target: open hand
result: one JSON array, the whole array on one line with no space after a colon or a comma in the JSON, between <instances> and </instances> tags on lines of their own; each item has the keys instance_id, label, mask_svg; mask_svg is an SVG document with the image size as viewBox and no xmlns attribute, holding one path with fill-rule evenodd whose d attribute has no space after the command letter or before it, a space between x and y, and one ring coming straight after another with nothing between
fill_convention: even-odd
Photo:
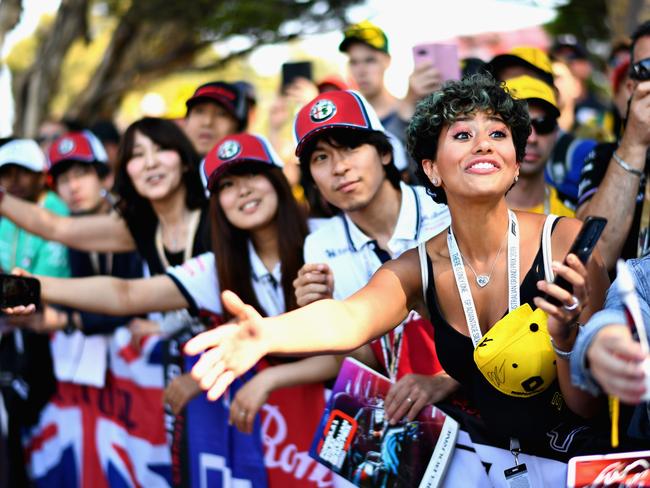
<instances>
[{"instance_id":1,"label":"open hand","mask_svg":"<svg viewBox=\"0 0 650 488\"><path fill-rule=\"evenodd\" d=\"M233 380L251 368L260 359L266 354L262 332L262 316L251 306L243 303L235 293L226 290L222 294L222 300L226 309L236 318L236 323L221 325L214 329L202 333L189 340L184 347L184 352L189 355L194 355L206 351L193 367L191 373L193 378L198 381L202 389L208 391L208 398L213 401L220 397Z\"/></svg>"}]
</instances>

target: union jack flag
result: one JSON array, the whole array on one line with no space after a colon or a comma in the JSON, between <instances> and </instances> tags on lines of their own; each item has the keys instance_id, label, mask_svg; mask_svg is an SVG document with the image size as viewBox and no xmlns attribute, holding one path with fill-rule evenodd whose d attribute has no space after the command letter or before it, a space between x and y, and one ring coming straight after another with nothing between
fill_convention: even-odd
<instances>
[{"instance_id":1,"label":"union jack flag","mask_svg":"<svg viewBox=\"0 0 650 488\"><path fill-rule=\"evenodd\" d=\"M25 447L27 464L36 487L154 488L170 486L171 458L166 438L163 417L163 369L158 338L150 337L144 342L140 353L129 345L130 333L122 327L111 336L109 346L109 363L105 388L98 388L59 381L57 392L42 413L39 424L31 431Z\"/></svg>"}]
</instances>

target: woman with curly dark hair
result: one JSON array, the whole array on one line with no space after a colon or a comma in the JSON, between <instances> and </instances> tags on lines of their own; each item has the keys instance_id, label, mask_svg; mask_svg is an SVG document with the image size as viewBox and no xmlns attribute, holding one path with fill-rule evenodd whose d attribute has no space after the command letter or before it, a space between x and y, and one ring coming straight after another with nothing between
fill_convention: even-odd
<instances>
[{"instance_id":1,"label":"woman with curly dark hair","mask_svg":"<svg viewBox=\"0 0 650 488\"><path fill-rule=\"evenodd\" d=\"M483 75L477 75L448 83L419 103L407 132L410 153L420 164L419 174L435 200L449 205L451 226L425 243L384 264L363 289L344 301L322 300L280 316L263 318L231 292L223 292L223 302L239 322L197 335L184 348L191 355L208 349L191 372L212 399L218 397L235 377L243 373L265 353L306 354L349 351L389 331L412 310L429 317L435 329L436 350L444 370L461 384L471 406L479 413L466 426L464 413L451 405L446 411L460 422L470 451L457 448L448 476L461 475L465 486L491 484L506 486L504 470L526 461L532 486L558 486L565 483L567 458L588 447L599 450L593 428L584 419L599 414L601 403L571 384L568 358L581 322L601 307L608 278L597 250L586 267L572 254L561 264L581 226L579 220L510 211L504 196L517 179L530 128L526 103L513 99L499 82ZM567 279L573 287L572 294L551 283L553 274ZM559 307L542 298L546 293L560 302ZM491 465L487 474L479 461Z\"/></svg>"}]
</instances>

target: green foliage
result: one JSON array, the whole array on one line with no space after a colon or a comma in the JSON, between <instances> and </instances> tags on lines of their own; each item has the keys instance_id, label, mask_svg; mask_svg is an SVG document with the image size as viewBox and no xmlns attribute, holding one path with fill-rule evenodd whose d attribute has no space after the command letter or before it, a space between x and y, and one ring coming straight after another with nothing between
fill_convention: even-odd
<instances>
[{"instance_id":1,"label":"green foliage","mask_svg":"<svg viewBox=\"0 0 650 488\"><path fill-rule=\"evenodd\" d=\"M561 34L572 34L585 45L588 40L610 41L610 27L607 24L607 9L606 0L571 0L557 7L557 16L553 21L545 25L545 29L553 36Z\"/></svg>"}]
</instances>

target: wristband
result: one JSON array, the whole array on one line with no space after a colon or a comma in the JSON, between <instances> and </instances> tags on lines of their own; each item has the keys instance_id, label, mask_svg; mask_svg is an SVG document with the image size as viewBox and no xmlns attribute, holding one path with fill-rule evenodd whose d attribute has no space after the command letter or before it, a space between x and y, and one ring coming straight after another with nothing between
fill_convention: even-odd
<instances>
[{"instance_id":1,"label":"wristband","mask_svg":"<svg viewBox=\"0 0 650 488\"><path fill-rule=\"evenodd\" d=\"M560 358L568 360L570 359L573 351L573 349L566 351L559 349L551 337L550 339L552 347L556 355ZM580 323L576 321L568 326L570 331L577 328L576 337L580 330Z\"/></svg>"},{"instance_id":2,"label":"wristband","mask_svg":"<svg viewBox=\"0 0 650 488\"><path fill-rule=\"evenodd\" d=\"M552 338L551 339L551 344L554 351L556 355L560 358L568 360L570 359L573 351L573 348L569 351L565 351L558 348Z\"/></svg>"},{"instance_id":3,"label":"wristband","mask_svg":"<svg viewBox=\"0 0 650 488\"><path fill-rule=\"evenodd\" d=\"M640 178L643 176L643 172L640 170L634 168L626 162L615 152L612 155L613 158L618 165L627 172L631 174Z\"/></svg>"}]
</instances>

